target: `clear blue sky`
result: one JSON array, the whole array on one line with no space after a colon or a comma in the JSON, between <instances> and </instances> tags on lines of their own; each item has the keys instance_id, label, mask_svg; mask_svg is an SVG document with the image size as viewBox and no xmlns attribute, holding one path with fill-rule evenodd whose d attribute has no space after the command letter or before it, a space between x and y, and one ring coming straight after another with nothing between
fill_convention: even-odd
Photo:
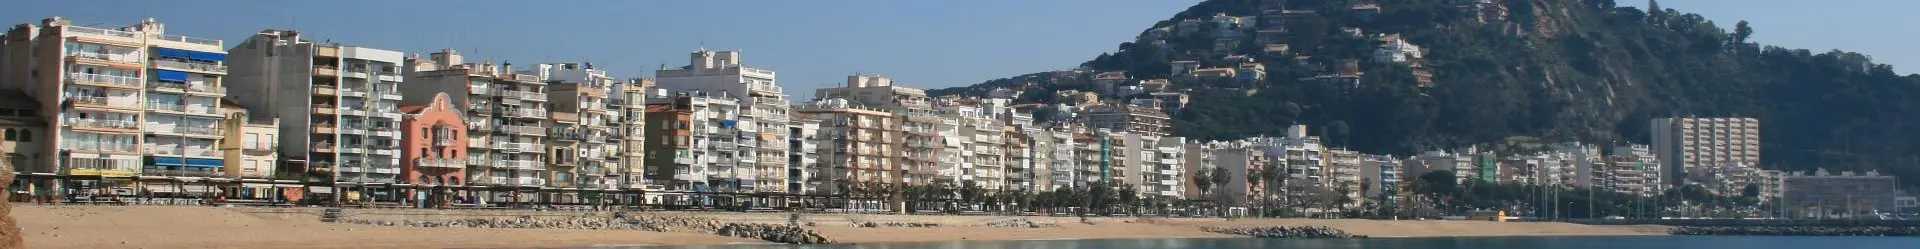
<instances>
[{"instance_id":1,"label":"clear blue sky","mask_svg":"<svg viewBox=\"0 0 1920 249\"><path fill-rule=\"evenodd\" d=\"M990 79L1070 67L1116 47L1156 21L1165 19L1199 0L1040 1L1022 0L930 1L867 0L779 1L498 1L234 0L155 1L93 0L28 1L0 0L0 21L9 24L32 22L50 16L64 16L83 24L123 26L150 16L168 24L170 34L226 39L231 44L264 28L297 28L310 38L422 54L450 47L464 51L470 60L507 60L520 65L542 62L590 61L618 76L650 75L659 65L685 66L687 54L703 45L714 50L744 50L744 63L780 71L780 81L795 97L811 96L812 89L841 83L846 75L857 72L886 75L907 86L933 88L971 84ZM1701 14L1728 28L1737 20L1749 20L1757 30L1754 41L1819 51L1836 48L1873 55L1880 63L1917 66L1916 47L1905 45L1913 36L1899 27L1916 21L1901 11L1920 8L1920 0L1846 0L1819 3L1781 0L1667 0L1662 6ZM1646 1L1622 0L1621 5L1642 6Z\"/></svg>"}]
</instances>

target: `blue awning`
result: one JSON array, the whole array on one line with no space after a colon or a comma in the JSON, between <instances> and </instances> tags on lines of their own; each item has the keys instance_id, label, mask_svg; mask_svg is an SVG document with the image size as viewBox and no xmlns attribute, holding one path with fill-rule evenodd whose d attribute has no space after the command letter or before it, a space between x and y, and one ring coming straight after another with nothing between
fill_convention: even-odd
<instances>
[{"instance_id":1,"label":"blue awning","mask_svg":"<svg viewBox=\"0 0 1920 249\"><path fill-rule=\"evenodd\" d=\"M223 159L208 159L194 158L190 158L186 160L186 166L191 167L220 167L224 165Z\"/></svg>"},{"instance_id":2,"label":"blue awning","mask_svg":"<svg viewBox=\"0 0 1920 249\"><path fill-rule=\"evenodd\" d=\"M157 166L179 166L183 165L183 158L171 157L153 157L153 164Z\"/></svg>"},{"instance_id":3,"label":"blue awning","mask_svg":"<svg viewBox=\"0 0 1920 249\"><path fill-rule=\"evenodd\" d=\"M173 58L193 60L208 61L222 62L226 60L226 55L221 53L205 52L185 50L164 48L155 48L154 53L157 57L166 58Z\"/></svg>"},{"instance_id":4,"label":"blue awning","mask_svg":"<svg viewBox=\"0 0 1920 249\"><path fill-rule=\"evenodd\" d=\"M195 52L191 55L190 59L196 60L218 62L223 62L227 59L225 54L202 52Z\"/></svg>"},{"instance_id":5,"label":"blue awning","mask_svg":"<svg viewBox=\"0 0 1920 249\"><path fill-rule=\"evenodd\" d=\"M166 81L186 82L188 78L188 73L178 71L164 70L157 70L155 74L156 79Z\"/></svg>"},{"instance_id":6,"label":"blue awning","mask_svg":"<svg viewBox=\"0 0 1920 249\"><path fill-rule=\"evenodd\" d=\"M152 157L154 166L174 166L197 167L220 167L224 165L223 159L182 158L176 157Z\"/></svg>"},{"instance_id":7,"label":"blue awning","mask_svg":"<svg viewBox=\"0 0 1920 249\"><path fill-rule=\"evenodd\" d=\"M193 56L191 56L192 51L174 49L160 48L155 48L154 53L157 57L166 58L170 58L189 59Z\"/></svg>"}]
</instances>

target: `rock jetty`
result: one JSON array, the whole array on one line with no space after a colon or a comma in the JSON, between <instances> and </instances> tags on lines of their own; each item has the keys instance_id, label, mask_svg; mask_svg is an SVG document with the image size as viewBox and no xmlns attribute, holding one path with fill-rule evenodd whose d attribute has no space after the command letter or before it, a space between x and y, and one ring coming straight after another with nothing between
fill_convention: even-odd
<instances>
[{"instance_id":1,"label":"rock jetty","mask_svg":"<svg viewBox=\"0 0 1920 249\"><path fill-rule=\"evenodd\" d=\"M1868 226L1683 226L1671 230L1671 234L1676 235L1746 235L1769 236L1920 236L1920 228L1914 227Z\"/></svg>"},{"instance_id":2,"label":"rock jetty","mask_svg":"<svg viewBox=\"0 0 1920 249\"><path fill-rule=\"evenodd\" d=\"M1037 223L1025 218L1017 218L1015 219L1003 220L984 223L982 226L996 228L1032 228L1055 227L1059 227L1059 224L1045 223Z\"/></svg>"},{"instance_id":3,"label":"rock jetty","mask_svg":"<svg viewBox=\"0 0 1920 249\"><path fill-rule=\"evenodd\" d=\"M716 231L717 235L760 239L776 243L797 244L829 244L834 242L812 230L790 225L729 223Z\"/></svg>"},{"instance_id":4,"label":"rock jetty","mask_svg":"<svg viewBox=\"0 0 1920 249\"><path fill-rule=\"evenodd\" d=\"M1260 238L1365 238L1365 235L1354 235L1338 229L1322 226L1299 226L1291 227L1278 226L1274 227L1227 228L1219 227L1205 227L1202 231L1217 233L1250 236Z\"/></svg>"}]
</instances>

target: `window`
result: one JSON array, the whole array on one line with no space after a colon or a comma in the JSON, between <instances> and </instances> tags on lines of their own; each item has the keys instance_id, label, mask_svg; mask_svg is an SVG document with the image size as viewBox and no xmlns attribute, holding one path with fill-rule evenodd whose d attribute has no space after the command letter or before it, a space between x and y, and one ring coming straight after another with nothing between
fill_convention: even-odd
<instances>
[{"instance_id":1,"label":"window","mask_svg":"<svg viewBox=\"0 0 1920 249\"><path fill-rule=\"evenodd\" d=\"M4 129L4 135L0 135L0 139L4 139L6 141L16 141L17 135L15 130L10 128L6 129Z\"/></svg>"},{"instance_id":2,"label":"window","mask_svg":"<svg viewBox=\"0 0 1920 249\"><path fill-rule=\"evenodd\" d=\"M30 142L34 139L32 139L33 135L29 129L24 129L20 130L20 136L18 140L17 138L17 141L24 142Z\"/></svg>"}]
</instances>

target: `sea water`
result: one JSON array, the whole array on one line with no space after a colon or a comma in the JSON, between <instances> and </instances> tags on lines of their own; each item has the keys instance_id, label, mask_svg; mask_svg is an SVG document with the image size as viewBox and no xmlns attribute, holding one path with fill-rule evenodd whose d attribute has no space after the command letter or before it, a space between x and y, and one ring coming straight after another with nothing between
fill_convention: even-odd
<instances>
[{"instance_id":1,"label":"sea water","mask_svg":"<svg viewBox=\"0 0 1920 249\"><path fill-rule=\"evenodd\" d=\"M807 249L1049 249L1072 248L1107 249L1151 249L1174 248L1210 249L1247 248L1357 249L1391 248L1402 249L1628 249L1875 249L1879 248L1920 249L1920 238L1898 237L1797 237L1775 236L1662 236L1584 237L1485 237L1463 238L1382 238L1360 239L1259 239L1245 238L1223 239L1120 239L1084 240L960 241L924 243L894 243L843 245L752 245L746 244L699 246L612 246L592 248L659 248L682 249L761 249L784 248Z\"/></svg>"}]
</instances>

